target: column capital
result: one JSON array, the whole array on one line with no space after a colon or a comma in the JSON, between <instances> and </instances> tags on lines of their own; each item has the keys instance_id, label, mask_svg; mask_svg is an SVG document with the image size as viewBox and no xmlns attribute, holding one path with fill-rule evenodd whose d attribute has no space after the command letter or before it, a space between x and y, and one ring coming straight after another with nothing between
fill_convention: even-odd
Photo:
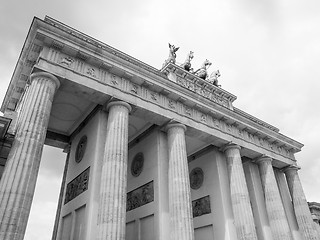
<instances>
[{"instance_id":1,"label":"column capital","mask_svg":"<svg viewBox=\"0 0 320 240\"><path fill-rule=\"evenodd\" d=\"M259 164L263 162L270 162L272 164L273 159L270 157L266 155L263 155L261 156L257 158L256 158L254 162L255 162Z\"/></svg>"},{"instance_id":2,"label":"column capital","mask_svg":"<svg viewBox=\"0 0 320 240\"><path fill-rule=\"evenodd\" d=\"M174 122L170 123L165 126L165 130L166 132L170 129L174 127L182 128L184 131L184 133L187 129L187 127L183 124L177 122Z\"/></svg>"},{"instance_id":3,"label":"column capital","mask_svg":"<svg viewBox=\"0 0 320 240\"><path fill-rule=\"evenodd\" d=\"M289 166L282 168L281 171L285 173L289 171L296 171L296 172L302 168L296 165L289 165Z\"/></svg>"},{"instance_id":4,"label":"column capital","mask_svg":"<svg viewBox=\"0 0 320 240\"><path fill-rule=\"evenodd\" d=\"M132 107L127 102L121 101L111 101L113 102L109 102L104 109L105 111L109 111L109 109L113 106L117 105L126 107L130 113L132 109Z\"/></svg>"},{"instance_id":5,"label":"column capital","mask_svg":"<svg viewBox=\"0 0 320 240\"><path fill-rule=\"evenodd\" d=\"M47 72L35 72L30 75L30 82L32 82L35 78L42 77L48 78L52 80L54 82L55 82L56 87L56 91L60 86L60 82L58 78L51 74Z\"/></svg>"},{"instance_id":6,"label":"column capital","mask_svg":"<svg viewBox=\"0 0 320 240\"><path fill-rule=\"evenodd\" d=\"M241 146L238 145L233 143L229 143L227 144L221 148L223 152L224 152L230 149L238 149L240 151L241 150Z\"/></svg>"}]
</instances>

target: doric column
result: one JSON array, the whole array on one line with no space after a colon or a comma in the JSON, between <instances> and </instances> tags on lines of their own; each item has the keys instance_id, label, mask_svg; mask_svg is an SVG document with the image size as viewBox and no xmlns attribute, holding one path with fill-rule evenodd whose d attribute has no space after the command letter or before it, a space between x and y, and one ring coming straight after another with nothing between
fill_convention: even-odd
<instances>
[{"instance_id":1,"label":"doric column","mask_svg":"<svg viewBox=\"0 0 320 240\"><path fill-rule=\"evenodd\" d=\"M300 180L297 172L299 168L295 166L290 166L283 170L286 176L287 182L291 196L294 209L299 228L301 232L305 239L312 240L318 239L314 230L312 217L306 200Z\"/></svg>"},{"instance_id":2,"label":"doric column","mask_svg":"<svg viewBox=\"0 0 320 240\"><path fill-rule=\"evenodd\" d=\"M241 147L235 144L228 144L224 149L227 160L227 164L229 176L229 180L231 196L232 206L235 222L237 234L239 240L253 240L257 239L254 220L251 206L249 194L246 181L243 167L240 152Z\"/></svg>"},{"instance_id":3,"label":"doric column","mask_svg":"<svg viewBox=\"0 0 320 240\"><path fill-rule=\"evenodd\" d=\"M264 193L265 200L267 212L274 240L292 240L291 233L285 212L280 194L276 180L272 165L272 158L265 156L261 156L256 162L258 163L262 185Z\"/></svg>"},{"instance_id":4,"label":"doric column","mask_svg":"<svg viewBox=\"0 0 320 240\"><path fill-rule=\"evenodd\" d=\"M168 183L169 181L169 201L170 223L171 228L170 237L171 240L193 240L194 238L193 220L192 213L191 198L189 176L188 163L187 158L185 136L186 126L177 123L173 123L166 126L168 140L169 162Z\"/></svg>"},{"instance_id":5,"label":"doric column","mask_svg":"<svg viewBox=\"0 0 320 240\"><path fill-rule=\"evenodd\" d=\"M70 149L71 147L69 143L68 145L64 151L65 153L66 151L67 155L64 168L61 185L60 190L59 198L58 200L58 204L56 212L55 221L53 229L53 232L51 240L57 240L58 229L59 225L61 211L63 204L64 191L66 183L66 179L68 170L70 155Z\"/></svg>"},{"instance_id":6,"label":"doric column","mask_svg":"<svg viewBox=\"0 0 320 240\"><path fill-rule=\"evenodd\" d=\"M12 148L8 157L4 173L0 185L0 239L5 240L22 240L25 232L35 188L42 152L47 130L48 123L54 95L60 84L58 79L49 73L41 72L30 75L31 84L28 90L29 91L21 113L21 117Z\"/></svg>"},{"instance_id":7,"label":"doric column","mask_svg":"<svg viewBox=\"0 0 320 240\"><path fill-rule=\"evenodd\" d=\"M125 240L126 208L127 174L128 148L128 134L129 112L131 111L131 107L128 103L120 101L116 101L108 104L106 109L109 110L107 126L105 149L103 160L101 178L100 195L98 215L98 225L97 240Z\"/></svg>"}]
</instances>

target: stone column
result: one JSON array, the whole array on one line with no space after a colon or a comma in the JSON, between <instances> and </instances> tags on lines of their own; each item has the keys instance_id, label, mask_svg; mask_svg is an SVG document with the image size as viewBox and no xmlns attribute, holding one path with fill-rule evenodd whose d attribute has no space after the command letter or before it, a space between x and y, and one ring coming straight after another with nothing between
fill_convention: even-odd
<instances>
[{"instance_id":1,"label":"stone column","mask_svg":"<svg viewBox=\"0 0 320 240\"><path fill-rule=\"evenodd\" d=\"M0 240L23 240L32 202L45 138L53 99L55 93L60 84L58 79L49 73L41 72L30 75L31 85L21 113L21 116L12 148L8 157L4 173L0 185Z\"/></svg>"},{"instance_id":2,"label":"stone column","mask_svg":"<svg viewBox=\"0 0 320 240\"><path fill-rule=\"evenodd\" d=\"M125 240L126 214L127 172L128 150L128 130L129 112L131 111L131 107L128 103L120 101L116 101L108 104L106 109L109 110L107 126L105 149L102 166L99 207L97 225L97 240Z\"/></svg>"},{"instance_id":3,"label":"stone column","mask_svg":"<svg viewBox=\"0 0 320 240\"><path fill-rule=\"evenodd\" d=\"M290 166L284 169L284 171L286 176L287 182L291 196L294 210L300 231L304 238L309 240L317 239L317 235L313 227L313 222L311 214L306 200L300 180L297 172L299 168L295 166Z\"/></svg>"},{"instance_id":4,"label":"stone column","mask_svg":"<svg viewBox=\"0 0 320 240\"><path fill-rule=\"evenodd\" d=\"M261 156L256 162L258 163L262 185L264 193L265 200L268 217L274 240L292 240L291 233L285 212L280 194L276 180L272 165L272 158L265 156Z\"/></svg>"},{"instance_id":5,"label":"stone column","mask_svg":"<svg viewBox=\"0 0 320 240\"><path fill-rule=\"evenodd\" d=\"M241 147L235 144L230 144L224 147L225 154L227 159L227 163L229 178L232 206L237 234L239 240L256 240L257 238L254 219L250 202L250 199L246 181L243 167L240 152Z\"/></svg>"},{"instance_id":6,"label":"stone column","mask_svg":"<svg viewBox=\"0 0 320 240\"><path fill-rule=\"evenodd\" d=\"M178 123L167 124L166 130L167 130L168 143L169 163L168 181L169 183L169 202L170 224L171 229L170 232L170 240L194 240L193 218L192 213L191 198L189 176L188 163L187 158L185 136L186 126Z\"/></svg>"},{"instance_id":7,"label":"stone column","mask_svg":"<svg viewBox=\"0 0 320 240\"><path fill-rule=\"evenodd\" d=\"M70 149L71 147L69 143L68 145L64 151L65 152L67 153L66 161L65 163L62 180L60 190L57 209L56 213L54 226L53 228L53 232L51 240L57 240L58 229L59 225L60 219L61 210L63 205L64 189L65 189L67 173L69 164L70 154Z\"/></svg>"}]
</instances>

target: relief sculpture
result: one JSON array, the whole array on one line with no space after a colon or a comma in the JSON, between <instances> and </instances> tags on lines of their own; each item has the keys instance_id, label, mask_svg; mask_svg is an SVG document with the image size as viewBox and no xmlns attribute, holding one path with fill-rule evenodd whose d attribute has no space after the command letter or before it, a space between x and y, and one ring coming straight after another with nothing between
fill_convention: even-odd
<instances>
[{"instance_id":1,"label":"relief sculpture","mask_svg":"<svg viewBox=\"0 0 320 240\"><path fill-rule=\"evenodd\" d=\"M142 206L153 201L154 201L154 194L153 181L150 182L138 188L127 193L127 203L126 210L127 212Z\"/></svg>"},{"instance_id":2,"label":"relief sculpture","mask_svg":"<svg viewBox=\"0 0 320 240\"><path fill-rule=\"evenodd\" d=\"M202 169L198 167L196 167L191 171L189 176L190 180L190 184L191 188L195 190L199 189L202 185L204 180L204 174Z\"/></svg>"},{"instance_id":3,"label":"relief sculpture","mask_svg":"<svg viewBox=\"0 0 320 240\"><path fill-rule=\"evenodd\" d=\"M209 194L208 196L203 197L192 201L193 217L193 218L201 216L205 214L207 214L211 213L210 198Z\"/></svg>"},{"instance_id":4,"label":"relief sculpture","mask_svg":"<svg viewBox=\"0 0 320 240\"><path fill-rule=\"evenodd\" d=\"M131 173L134 177L138 177L141 173L143 169L144 161L144 156L142 152L140 152L136 154L131 164Z\"/></svg>"},{"instance_id":5,"label":"relief sculpture","mask_svg":"<svg viewBox=\"0 0 320 240\"><path fill-rule=\"evenodd\" d=\"M70 182L67 185L66 191L64 204L65 204L72 200L88 189L90 166Z\"/></svg>"}]
</instances>

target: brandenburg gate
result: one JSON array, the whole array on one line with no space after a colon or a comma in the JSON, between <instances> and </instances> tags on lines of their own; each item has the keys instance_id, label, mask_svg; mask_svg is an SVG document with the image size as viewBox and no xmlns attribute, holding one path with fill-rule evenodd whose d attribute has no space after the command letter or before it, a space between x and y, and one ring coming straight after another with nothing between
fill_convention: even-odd
<instances>
[{"instance_id":1,"label":"brandenburg gate","mask_svg":"<svg viewBox=\"0 0 320 240\"><path fill-rule=\"evenodd\" d=\"M169 240L304 240L319 239L307 203L298 174L298 166L294 154L302 149L302 144L280 133L277 128L235 107L236 96L223 89L218 83L219 71L208 74L207 69L211 63L207 59L201 68L194 71L191 67L192 51L183 65L176 62L177 47L169 43L169 56L160 70L150 66L122 52L47 16L44 20L34 18L15 69L1 108L4 115L0 120L1 133L0 150L0 240L23 240L36 184L43 146L45 144L63 149L67 155L52 240L146 240L150 239Z\"/></svg>"}]
</instances>

